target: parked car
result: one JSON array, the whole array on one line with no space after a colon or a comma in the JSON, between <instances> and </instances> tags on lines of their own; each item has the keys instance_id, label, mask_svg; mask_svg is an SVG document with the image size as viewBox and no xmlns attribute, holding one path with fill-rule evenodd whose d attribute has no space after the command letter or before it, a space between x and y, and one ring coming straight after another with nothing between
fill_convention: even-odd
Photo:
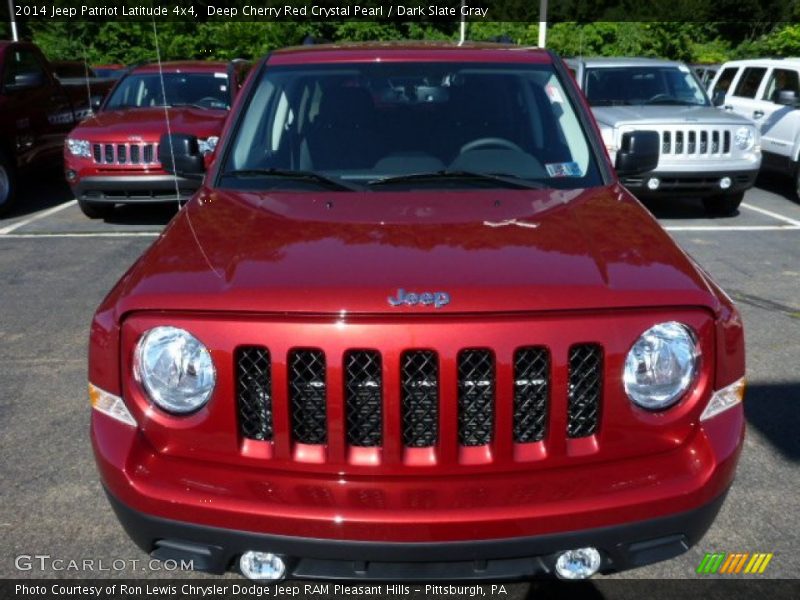
<instances>
[{"instance_id":1,"label":"parked car","mask_svg":"<svg viewBox=\"0 0 800 600\"><path fill-rule=\"evenodd\" d=\"M800 102L800 58L790 59L757 59L726 62L710 88L711 95L725 109L754 121L760 129L763 158L762 165L763 170L781 173L793 179L796 195L800 197Z\"/></svg>"},{"instance_id":2,"label":"parked car","mask_svg":"<svg viewBox=\"0 0 800 600\"><path fill-rule=\"evenodd\" d=\"M82 123L71 132L64 148L65 174L82 211L90 218L106 218L117 204L164 201L188 198L200 183L194 180L176 177L165 172L158 161L158 140L169 128L191 132L199 138L202 151L208 158L213 151L231 104L247 70L245 61L219 62L188 61L145 65L134 68L119 80L96 114Z\"/></svg>"},{"instance_id":3,"label":"parked car","mask_svg":"<svg viewBox=\"0 0 800 600\"><path fill-rule=\"evenodd\" d=\"M698 79L704 88L708 89L710 84L716 75L719 69L719 64L694 64L692 67Z\"/></svg>"},{"instance_id":4,"label":"parked car","mask_svg":"<svg viewBox=\"0 0 800 600\"><path fill-rule=\"evenodd\" d=\"M160 143L161 165L186 177L204 177L202 187L102 302L91 326L89 370L93 446L103 485L128 535L153 557L193 560L194 567L220 573L234 566L251 578L416 579L508 579L554 573L567 579L626 569L678 555L701 539L731 486L743 438L744 343L741 318L730 300L618 181L582 95L560 59L548 51L511 46L408 43L301 47L273 52L257 66L233 108L208 172L195 135L176 126ZM629 131L615 157L620 177L651 170L658 160L659 137L653 131Z\"/></svg>"},{"instance_id":5,"label":"parked car","mask_svg":"<svg viewBox=\"0 0 800 600\"><path fill-rule=\"evenodd\" d=\"M2 76L0 83L0 215L8 213L17 199L17 181L21 171L37 168L49 162L55 164L61 153L66 135L76 123L90 114L91 110L86 78L76 78L68 82L60 82L46 58L33 43L0 41L0 72ZM95 86L94 91L99 94L105 92L110 85L105 87Z\"/></svg>"},{"instance_id":6,"label":"parked car","mask_svg":"<svg viewBox=\"0 0 800 600\"><path fill-rule=\"evenodd\" d=\"M99 65L94 65L92 68L98 77L117 79L121 78L129 67L122 64L103 64Z\"/></svg>"},{"instance_id":7,"label":"parked car","mask_svg":"<svg viewBox=\"0 0 800 600\"><path fill-rule=\"evenodd\" d=\"M687 66L679 62L655 59L631 58L568 59L589 102L612 160L621 147L624 134L636 130L652 130L658 132L660 139L660 156L657 168L648 173L622 178L622 182L640 198L665 196L700 197L708 214L723 216L735 214L746 190L753 186L761 161L759 134L750 120L715 109L702 87Z\"/></svg>"}]
</instances>

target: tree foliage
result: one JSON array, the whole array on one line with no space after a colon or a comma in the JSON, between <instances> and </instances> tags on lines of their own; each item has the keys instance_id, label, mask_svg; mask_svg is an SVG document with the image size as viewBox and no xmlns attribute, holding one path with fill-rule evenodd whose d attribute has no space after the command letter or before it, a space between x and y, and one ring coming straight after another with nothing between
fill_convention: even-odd
<instances>
[{"instance_id":1,"label":"tree foliage","mask_svg":"<svg viewBox=\"0 0 800 600\"><path fill-rule=\"evenodd\" d=\"M126 21L88 22L64 22L45 20L21 23L21 35L38 43L49 58L65 60L87 59L92 63L135 63L156 60L156 38L162 59L207 59L256 58L275 48L299 44L308 36L333 41L356 41L418 39L455 41L458 37L458 23L449 22L337 21L258 22L213 20L160 22L155 34L151 23ZM695 22L610 20L636 4L631 0L620 0L614 4L603 0L565 0L554 5L577 20L556 20L548 27L548 47L565 56L654 56L697 62L716 62L749 56L779 56L800 55L800 4L783 0L719 0L698 4L698 0L674 0L670 3L691 10L693 6L710 19L726 10L742 15L742 22ZM535 45L538 39L538 23L519 22L473 22L468 25L468 40L508 40L518 44ZM8 25L1 23L0 35L8 37ZM775 21L776 16L794 21Z\"/></svg>"}]
</instances>

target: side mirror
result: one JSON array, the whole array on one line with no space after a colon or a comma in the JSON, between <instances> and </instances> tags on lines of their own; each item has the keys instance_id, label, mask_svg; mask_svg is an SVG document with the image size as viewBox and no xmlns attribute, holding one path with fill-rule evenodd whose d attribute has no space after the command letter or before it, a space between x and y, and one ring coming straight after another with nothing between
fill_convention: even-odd
<instances>
[{"instance_id":1,"label":"side mirror","mask_svg":"<svg viewBox=\"0 0 800 600\"><path fill-rule=\"evenodd\" d=\"M161 137L159 145L158 158L164 170L170 173L189 179L202 180L205 172L205 163L203 155L200 151L197 136L182 134L166 134Z\"/></svg>"},{"instance_id":2,"label":"side mirror","mask_svg":"<svg viewBox=\"0 0 800 600\"><path fill-rule=\"evenodd\" d=\"M658 166L660 150L660 137L657 131L636 131L622 134L621 145L616 155L616 168L618 176L625 177L636 175L653 170Z\"/></svg>"},{"instance_id":3,"label":"side mirror","mask_svg":"<svg viewBox=\"0 0 800 600\"><path fill-rule=\"evenodd\" d=\"M44 77L42 73L37 71L16 74L12 83L6 85L6 89L11 92L23 90L38 87L44 84Z\"/></svg>"},{"instance_id":4,"label":"side mirror","mask_svg":"<svg viewBox=\"0 0 800 600\"><path fill-rule=\"evenodd\" d=\"M776 103L780 105L789 106L796 106L798 103L798 98L797 93L793 90L784 89L779 91L777 96Z\"/></svg>"},{"instance_id":5,"label":"side mirror","mask_svg":"<svg viewBox=\"0 0 800 600\"><path fill-rule=\"evenodd\" d=\"M713 95L712 102L715 107L719 107L724 105L725 101L726 93L722 90L717 90Z\"/></svg>"}]
</instances>

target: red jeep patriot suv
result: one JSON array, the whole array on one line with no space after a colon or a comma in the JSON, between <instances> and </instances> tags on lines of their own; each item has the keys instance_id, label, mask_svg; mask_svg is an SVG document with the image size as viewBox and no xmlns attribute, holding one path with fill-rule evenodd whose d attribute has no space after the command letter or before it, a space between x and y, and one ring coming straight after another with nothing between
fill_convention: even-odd
<instances>
[{"instance_id":1,"label":"red jeep patriot suv","mask_svg":"<svg viewBox=\"0 0 800 600\"><path fill-rule=\"evenodd\" d=\"M255 69L236 101L213 162L196 194L104 300L93 320L89 357L92 438L102 481L120 521L137 544L157 558L192 559L195 568L221 573L233 567L252 578L410 579L508 579L554 574L567 579L625 569L677 556L699 540L713 520L732 481L743 438L744 345L741 319L731 301L620 184L584 100L561 60L550 52L512 46L375 45L305 47L274 52ZM184 176L201 176L206 168L197 138L177 128L160 142L163 166ZM657 132L627 132L615 160L617 174L651 170L659 158Z\"/></svg>"},{"instance_id":2,"label":"red jeep patriot suv","mask_svg":"<svg viewBox=\"0 0 800 600\"><path fill-rule=\"evenodd\" d=\"M96 115L83 122L71 132L64 148L65 174L84 214L92 218L107 217L117 203L160 202L190 197L199 182L184 178L179 179L163 170L158 159L158 143L161 136L171 130L190 133L198 137L202 154L210 156L214 149L234 96L245 73L247 62L237 60L230 63L194 61L144 65L134 68L117 83Z\"/></svg>"}]
</instances>

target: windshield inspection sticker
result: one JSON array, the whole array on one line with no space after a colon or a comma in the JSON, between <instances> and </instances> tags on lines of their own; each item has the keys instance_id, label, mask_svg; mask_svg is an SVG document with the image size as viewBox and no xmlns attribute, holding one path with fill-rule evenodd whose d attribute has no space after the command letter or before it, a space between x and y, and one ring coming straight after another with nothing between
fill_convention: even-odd
<instances>
[{"instance_id":1,"label":"windshield inspection sticker","mask_svg":"<svg viewBox=\"0 0 800 600\"><path fill-rule=\"evenodd\" d=\"M545 88L547 94L552 104L553 103L563 103L563 99L558 88L552 85L547 85Z\"/></svg>"},{"instance_id":2,"label":"windshield inspection sticker","mask_svg":"<svg viewBox=\"0 0 800 600\"><path fill-rule=\"evenodd\" d=\"M557 177L581 177L582 173L580 167L577 162L565 162L563 163L549 163L545 165L547 171L550 177L556 178Z\"/></svg>"}]
</instances>

